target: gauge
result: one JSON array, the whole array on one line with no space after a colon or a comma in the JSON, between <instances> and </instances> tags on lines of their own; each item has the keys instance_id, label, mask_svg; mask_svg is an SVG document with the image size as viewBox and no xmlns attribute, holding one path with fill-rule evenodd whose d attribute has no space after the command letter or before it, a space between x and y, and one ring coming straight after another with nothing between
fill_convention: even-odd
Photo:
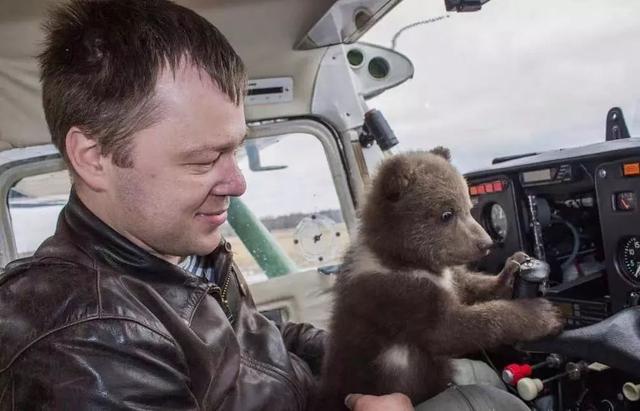
<instances>
[{"instance_id":1,"label":"gauge","mask_svg":"<svg viewBox=\"0 0 640 411\"><path fill-rule=\"evenodd\" d=\"M498 203L494 203L490 205L486 218L489 233L494 240L498 242L503 242L506 238L508 230L508 221L507 216L502 206Z\"/></svg>"},{"instance_id":2,"label":"gauge","mask_svg":"<svg viewBox=\"0 0 640 411\"><path fill-rule=\"evenodd\" d=\"M340 249L341 234L337 228L338 224L330 218L326 216L314 214L303 218L296 227L293 241L299 248L305 260L326 263L334 260Z\"/></svg>"},{"instance_id":3,"label":"gauge","mask_svg":"<svg viewBox=\"0 0 640 411\"><path fill-rule=\"evenodd\" d=\"M633 192L619 192L615 194L615 211L631 211L635 209L635 196Z\"/></svg>"},{"instance_id":4,"label":"gauge","mask_svg":"<svg viewBox=\"0 0 640 411\"><path fill-rule=\"evenodd\" d=\"M619 250L619 265L623 273L631 280L635 282L640 282L640 237L636 236L632 236L622 241Z\"/></svg>"}]
</instances>

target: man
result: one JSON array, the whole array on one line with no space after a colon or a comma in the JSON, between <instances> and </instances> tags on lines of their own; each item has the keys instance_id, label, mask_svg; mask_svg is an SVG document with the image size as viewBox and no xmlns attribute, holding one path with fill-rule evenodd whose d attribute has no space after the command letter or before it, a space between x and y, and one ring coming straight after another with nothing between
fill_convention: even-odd
<instances>
[{"instance_id":1,"label":"man","mask_svg":"<svg viewBox=\"0 0 640 411\"><path fill-rule=\"evenodd\" d=\"M324 334L307 325L289 325L280 330L256 311L246 286L231 259L230 246L219 237L231 196L240 196L246 187L234 155L247 133L242 102L247 79L241 60L215 27L191 11L167 1L116 1L75 1L54 11L47 25L46 50L40 55L44 108L53 141L68 164L74 184L69 203L62 211L55 235L44 242L32 258L9 264L0 284L0 409L180 409L303 410L308 405L313 379L311 368L317 368ZM210 278L198 278L177 265L191 255L206 256Z\"/></svg>"},{"instance_id":2,"label":"man","mask_svg":"<svg viewBox=\"0 0 640 411\"><path fill-rule=\"evenodd\" d=\"M165 0L74 1L53 11L46 26L46 46L40 58L44 110L53 141L70 168L73 186L68 205L62 210L55 235L44 242L32 257L9 264L0 279L0 409L45 409L305 410L309 405L323 350L324 332L303 324L288 324L280 329L257 312L246 285L232 259L230 247L219 235L231 197L245 192L245 182L234 157L246 134L243 100L247 78L242 62L218 29L192 11ZM353 410L412 410L408 397L398 394L380 397L353 394L345 402Z\"/></svg>"},{"instance_id":3,"label":"man","mask_svg":"<svg viewBox=\"0 0 640 411\"><path fill-rule=\"evenodd\" d=\"M230 198L245 192L245 182L234 157L246 134L243 100L247 79L243 64L219 30L195 13L168 1L74 1L53 11L46 25L46 45L40 59L44 110L53 141L67 163L74 183L68 204L61 213L55 235L44 242L33 257L8 264L0 282L0 409L154 409L306 410L323 350L324 332L305 324L277 327L256 311L247 287L232 260L230 245L219 236ZM201 256L203 278L190 274L190 256ZM395 396L381 398L381 405L399 403ZM353 401L348 405L363 409Z\"/></svg>"}]
</instances>

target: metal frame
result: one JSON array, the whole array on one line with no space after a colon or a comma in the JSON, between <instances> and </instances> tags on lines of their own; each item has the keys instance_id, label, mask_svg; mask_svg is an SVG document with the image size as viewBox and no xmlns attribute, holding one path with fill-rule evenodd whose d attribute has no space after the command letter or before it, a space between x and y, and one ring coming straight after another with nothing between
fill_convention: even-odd
<instances>
[{"instance_id":1,"label":"metal frame","mask_svg":"<svg viewBox=\"0 0 640 411\"><path fill-rule=\"evenodd\" d=\"M8 197L9 191L15 183L26 177L63 170L66 168L63 160L53 145L45 145L7 151L0 156L0 195L3 200L0 203L0 216L2 236L0 238L0 269L17 257L17 251L11 218L8 206Z\"/></svg>"},{"instance_id":2,"label":"metal frame","mask_svg":"<svg viewBox=\"0 0 640 411\"><path fill-rule=\"evenodd\" d=\"M354 203L354 198L351 193L349 185L350 181L349 176L353 177L353 172L347 175L346 170L358 170L357 164L352 163L351 156L346 155L345 164L343 164L337 138L329 127L318 121L306 118L283 121L271 121L267 123L258 124L251 126L250 138L268 137L285 134L293 134L297 133L315 136L321 143L324 149L346 226L351 235L356 227L356 215ZM346 153L352 149L350 144L343 147Z\"/></svg>"}]
</instances>

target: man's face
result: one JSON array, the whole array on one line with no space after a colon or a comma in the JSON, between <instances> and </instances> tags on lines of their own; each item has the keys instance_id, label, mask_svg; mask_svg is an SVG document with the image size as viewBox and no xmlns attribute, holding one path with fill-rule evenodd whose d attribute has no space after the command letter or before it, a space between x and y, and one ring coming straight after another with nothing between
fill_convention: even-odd
<instances>
[{"instance_id":1,"label":"man's face","mask_svg":"<svg viewBox=\"0 0 640 411\"><path fill-rule=\"evenodd\" d=\"M178 257L194 254L205 255L214 250L220 242L220 227L225 221L230 196L240 196L246 189L245 180L238 167L235 154L246 134L246 129L243 105L237 106L212 82L207 74L185 64L174 74L167 69L159 79L155 90L160 112L159 123L133 135L132 168L120 168L109 162L107 166L110 185L109 193L109 224L136 244L174 263Z\"/></svg>"}]
</instances>

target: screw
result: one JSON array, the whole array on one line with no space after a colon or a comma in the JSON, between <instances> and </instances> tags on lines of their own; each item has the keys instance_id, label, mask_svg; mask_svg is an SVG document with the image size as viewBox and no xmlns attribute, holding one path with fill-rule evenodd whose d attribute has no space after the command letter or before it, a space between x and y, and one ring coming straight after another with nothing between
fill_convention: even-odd
<instances>
[{"instance_id":1,"label":"screw","mask_svg":"<svg viewBox=\"0 0 640 411\"><path fill-rule=\"evenodd\" d=\"M598 176L601 178L606 178L607 174L607 171L604 169L599 169L598 172Z\"/></svg>"}]
</instances>

